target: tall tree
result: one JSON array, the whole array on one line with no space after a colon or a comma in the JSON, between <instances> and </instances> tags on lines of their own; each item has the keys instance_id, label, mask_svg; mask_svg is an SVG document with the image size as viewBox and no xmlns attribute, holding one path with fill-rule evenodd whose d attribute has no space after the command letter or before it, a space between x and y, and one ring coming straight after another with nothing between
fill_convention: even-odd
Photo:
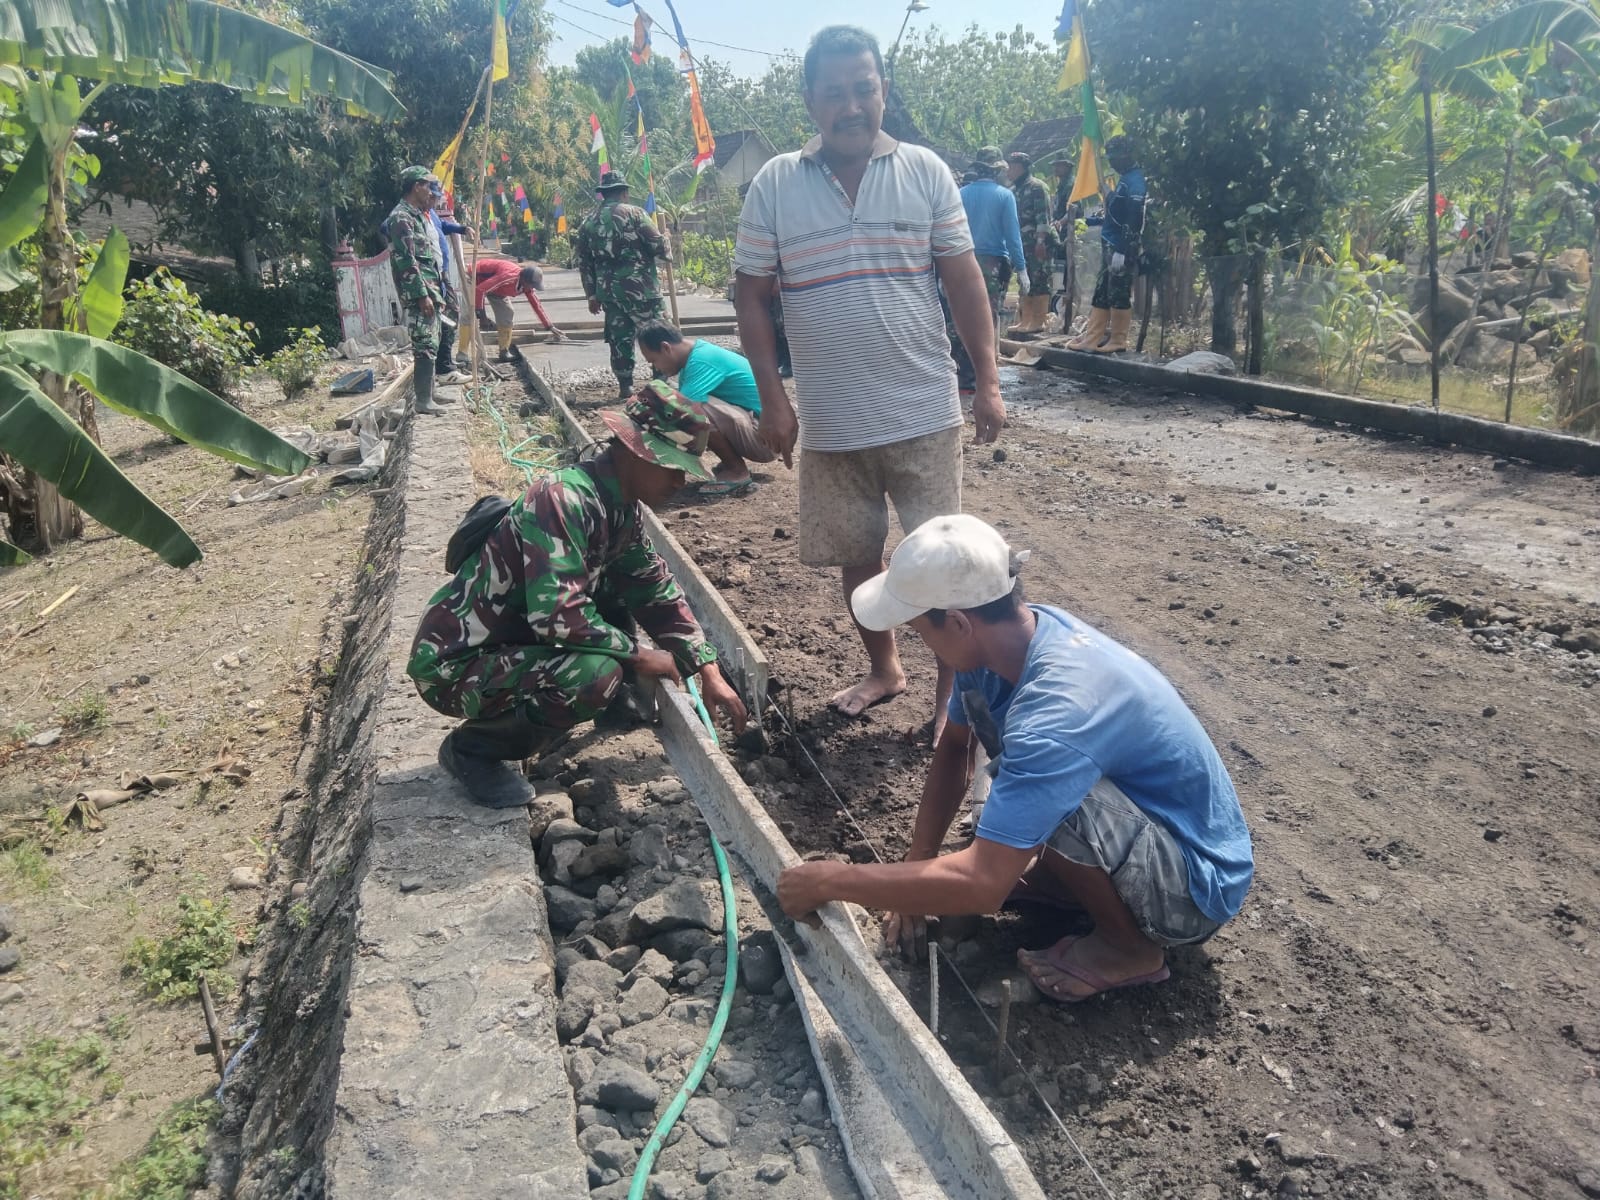
<instances>
[{"instance_id":1,"label":"tall tree","mask_svg":"<svg viewBox=\"0 0 1600 1200\"><path fill-rule=\"evenodd\" d=\"M676 60L668 54L656 52L645 65L631 63L629 47L632 39L618 38L599 46L587 46L578 51L572 68L576 79L592 88L605 103L615 107L627 95L627 79L630 71L642 106L647 130L652 130L676 124L681 115L686 123L687 87L676 66Z\"/></svg>"},{"instance_id":2,"label":"tall tree","mask_svg":"<svg viewBox=\"0 0 1600 1200\"><path fill-rule=\"evenodd\" d=\"M1289 243L1318 230L1327 212L1341 201L1351 171L1374 58L1398 6L1390 0L1333 0L1285 5L1281 0L1090 0L1085 15L1096 68L1108 86L1135 100L1128 129L1138 140L1154 187L1168 204L1185 210L1214 261L1209 272L1213 298L1212 349L1230 354L1236 349L1235 304L1245 265L1231 256L1249 244Z\"/></svg>"},{"instance_id":3,"label":"tall tree","mask_svg":"<svg viewBox=\"0 0 1600 1200\"><path fill-rule=\"evenodd\" d=\"M983 33L975 24L951 41L938 28L912 32L895 55L892 67L894 85L911 119L935 148L969 154L984 145L1009 143L1026 122L1064 115L1069 108L1054 88L1061 69L1059 49L1017 26L1009 33Z\"/></svg>"}]
</instances>

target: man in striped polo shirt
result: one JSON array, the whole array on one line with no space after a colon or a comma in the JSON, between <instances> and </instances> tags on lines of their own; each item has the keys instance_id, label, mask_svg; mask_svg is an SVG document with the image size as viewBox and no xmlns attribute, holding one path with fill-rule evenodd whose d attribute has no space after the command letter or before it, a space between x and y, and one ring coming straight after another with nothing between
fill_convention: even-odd
<instances>
[{"instance_id":1,"label":"man in striped polo shirt","mask_svg":"<svg viewBox=\"0 0 1600 1200\"><path fill-rule=\"evenodd\" d=\"M881 132L885 100L881 57L874 37L852 26L831 26L817 33L804 58L805 102L819 133L803 150L769 160L749 187L738 228L736 301L742 347L755 373L762 405L761 435L790 467L797 439L800 445L800 557L808 565L842 567L845 595L882 571L888 499L908 531L937 515L960 511L962 409L938 292L942 283L958 332L978 371L973 407L978 443L992 442L1004 423L989 304L960 197L945 164L928 149L900 143ZM856 623L872 665L868 677L832 697L832 705L851 717L905 689L893 631L871 631ZM770 303L780 293L798 400L798 417L780 381ZM934 721L935 740L942 727L952 674L941 663Z\"/></svg>"}]
</instances>

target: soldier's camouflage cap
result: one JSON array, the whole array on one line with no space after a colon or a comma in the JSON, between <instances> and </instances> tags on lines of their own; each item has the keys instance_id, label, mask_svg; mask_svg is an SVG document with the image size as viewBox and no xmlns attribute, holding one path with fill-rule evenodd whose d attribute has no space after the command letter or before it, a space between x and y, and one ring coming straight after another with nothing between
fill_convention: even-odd
<instances>
[{"instance_id":1,"label":"soldier's camouflage cap","mask_svg":"<svg viewBox=\"0 0 1600 1200\"><path fill-rule=\"evenodd\" d=\"M714 477L699 460L706 450L712 426L705 404L688 399L663 380L652 380L631 397L622 410L602 410L601 418L628 450L645 461L666 467L683 470L696 479L709 480Z\"/></svg>"},{"instance_id":2,"label":"soldier's camouflage cap","mask_svg":"<svg viewBox=\"0 0 1600 1200\"><path fill-rule=\"evenodd\" d=\"M419 182L426 181L435 183L439 182L431 169L420 165L413 165L405 168L400 175L400 185L402 193L407 192Z\"/></svg>"}]
</instances>

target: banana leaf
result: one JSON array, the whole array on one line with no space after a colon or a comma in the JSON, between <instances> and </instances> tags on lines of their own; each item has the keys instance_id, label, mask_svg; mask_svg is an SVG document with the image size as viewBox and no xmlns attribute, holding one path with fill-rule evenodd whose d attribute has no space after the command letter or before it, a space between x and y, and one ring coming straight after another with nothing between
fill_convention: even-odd
<instances>
[{"instance_id":1,"label":"banana leaf","mask_svg":"<svg viewBox=\"0 0 1600 1200\"><path fill-rule=\"evenodd\" d=\"M0 366L0 449L57 486L60 492L106 526L148 548L174 567L184 567L201 559L199 548L177 522L121 472L79 425L38 389L33 380L14 365Z\"/></svg>"},{"instance_id":2,"label":"banana leaf","mask_svg":"<svg viewBox=\"0 0 1600 1200\"><path fill-rule=\"evenodd\" d=\"M27 269L21 256L15 247L0 253L0 293L8 292L30 281L34 276Z\"/></svg>"},{"instance_id":3,"label":"banana leaf","mask_svg":"<svg viewBox=\"0 0 1600 1200\"><path fill-rule=\"evenodd\" d=\"M0 251L8 250L34 233L40 227L48 195L49 154L42 138L35 134L13 174L0 192Z\"/></svg>"},{"instance_id":4,"label":"banana leaf","mask_svg":"<svg viewBox=\"0 0 1600 1200\"><path fill-rule=\"evenodd\" d=\"M32 556L0 538L0 567L12 567L22 565L32 560Z\"/></svg>"},{"instance_id":5,"label":"banana leaf","mask_svg":"<svg viewBox=\"0 0 1600 1200\"><path fill-rule=\"evenodd\" d=\"M62 331L24 330L0 334L0 361L8 358L74 378L114 410L136 418L221 458L278 475L296 475L310 464L309 457L205 389L159 363L132 350L82 334Z\"/></svg>"},{"instance_id":6,"label":"banana leaf","mask_svg":"<svg viewBox=\"0 0 1600 1200\"><path fill-rule=\"evenodd\" d=\"M94 265L77 301L89 335L96 338L108 338L120 320L124 306L123 290L129 266L130 254L128 238L114 226L106 236Z\"/></svg>"},{"instance_id":7,"label":"banana leaf","mask_svg":"<svg viewBox=\"0 0 1600 1200\"><path fill-rule=\"evenodd\" d=\"M1574 44L1600 37L1600 11L1594 5L1573 0L1530 0L1486 22L1475 31L1442 50L1431 66L1441 80L1451 72L1479 67L1491 62L1526 53L1554 39Z\"/></svg>"},{"instance_id":8,"label":"banana leaf","mask_svg":"<svg viewBox=\"0 0 1600 1200\"><path fill-rule=\"evenodd\" d=\"M233 88L261 103L300 107L316 96L339 101L347 114L397 120L405 110L392 91L392 75L252 14L206 0L8 0L0 6L0 62L141 87L209 81Z\"/></svg>"}]
</instances>

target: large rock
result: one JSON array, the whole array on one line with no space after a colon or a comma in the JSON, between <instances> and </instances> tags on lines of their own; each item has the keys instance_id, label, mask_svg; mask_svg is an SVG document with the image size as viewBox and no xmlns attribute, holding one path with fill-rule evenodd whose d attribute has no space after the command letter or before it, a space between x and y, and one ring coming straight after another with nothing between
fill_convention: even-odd
<instances>
[{"instance_id":1,"label":"large rock","mask_svg":"<svg viewBox=\"0 0 1600 1200\"><path fill-rule=\"evenodd\" d=\"M1547 270L1553 294L1558 297L1566 297L1574 288L1585 289L1591 282L1592 266L1587 249L1576 248L1564 251L1555 257Z\"/></svg>"},{"instance_id":2,"label":"large rock","mask_svg":"<svg viewBox=\"0 0 1600 1200\"><path fill-rule=\"evenodd\" d=\"M0 943L4 943L11 937L16 925L14 913L8 906L0 905Z\"/></svg>"},{"instance_id":3,"label":"large rock","mask_svg":"<svg viewBox=\"0 0 1600 1200\"><path fill-rule=\"evenodd\" d=\"M599 843L585 848L570 867L572 878L581 880L597 876L610 877L621 873L628 864L627 854L616 844Z\"/></svg>"},{"instance_id":4,"label":"large rock","mask_svg":"<svg viewBox=\"0 0 1600 1200\"><path fill-rule=\"evenodd\" d=\"M1443 329L1452 329L1469 318L1472 310L1472 296L1473 282L1445 277L1440 279L1438 328ZM1429 294L1426 280L1422 280L1414 298L1414 303L1420 314L1419 323L1425 330L1428 326L1426 310Z\"/></svg>"},{"instance_id":5,"label":"large rock","mask_svg":"<svg viewBox=\"0 0 1600 1200\"><path fill-rule=\"evenodd\" d=\"M724 1148L730 1144L735 1127L735 1114L716 1100L706 1097L696 1097L687 1103L683 1115L697 1134L709 1145L716 1148Z\"/></svg>"},{"instance_id":6,"label":"large rock","mask_svg":"<svg viewBox=\"0 0 1600 1200\"><path fill-rule=\"evenodd\" d=\"M568 934L581 922L594 920L597 914L597 907L593 902L564 887L552 885L545 888L545 896L550 926L553 933L560 935Z\"/></svg>"},{"instance_id":7,"label":"large rock","mask_svg":"<svg viewBox=\"0 0 1600 1200\"><path fill-rule=\"evenodd\" d=\"M629 940L636 942L675 930L694 929L714 930L720 926L720 893L717 886L707 881L680 879L659 892L635 905L630 914L628 926Z\"/></svg>"},{"instance_id":8,"label":"large rock","mask_svg":"<svg viewBox=\"0 0 1600 1200\"><path fill-rule=\"evenodd\" d=\"M623 977L619 971L601 961L585 959L571 964L567 970L563 988L563 996L582 994L594 995L608 1002L615 998Z\"/></svg>"},{"instance_id":9,"label":"large rock","mask_svg":"<svg viewBox=\"0 0 1600 1200\"><path fill-rule=\"evenodd\" d=\"M599 1062L594 1071L578 1090L577 1102L615 1111L640 1112L654 1110L660 1099L660 1086L643 1070L616 1058L609 1058Z\"/></svg>"},{"instance_id":10,"label":"large rock","mask_svg":"<svg viewBox=\"0 0 1600 1200\"><path fill-rule=\"evenodd\" d=\"M779 950L774 934L767 929L750 934L742 943L739 956L739 973L748 991L757 995L769 995L779 979L785 977Z\"/></svg>"},{"instance_id":11,"label":"large rock","mask_svg":"<svg viewBox=\"0 0 1600 1200\"><path fill-rule=\"evenodd\" d=\"M623 995L617 1011L624 1026L631 1026L653 1019L664 1009L670 998L665 989L653 979L640 978Z\"/></svg>"},{"instance_id":12,"label":"large rock","mask_svg":"<svg viewBox=\"0 0 1600 1200\"><path fill-rule=\"evenodd\" d=\"M1513 343L1478 331L1459 360L1462 364L1473 369L1499 372L1509 368L1513 352Z\"/></svg>"},{"instance_id":13,"label":"large rock","mask_svg":"<svg viewBox=\"0 0 1600 1200\"><path fill-rule=\"evenodd\" d=\"M1232 376L1238 373L1237 365L1227 356L1209 351L1196 351L1173 360L1167 364L1169 368L1193 373Z\"/></svg>"}]
</instances>

